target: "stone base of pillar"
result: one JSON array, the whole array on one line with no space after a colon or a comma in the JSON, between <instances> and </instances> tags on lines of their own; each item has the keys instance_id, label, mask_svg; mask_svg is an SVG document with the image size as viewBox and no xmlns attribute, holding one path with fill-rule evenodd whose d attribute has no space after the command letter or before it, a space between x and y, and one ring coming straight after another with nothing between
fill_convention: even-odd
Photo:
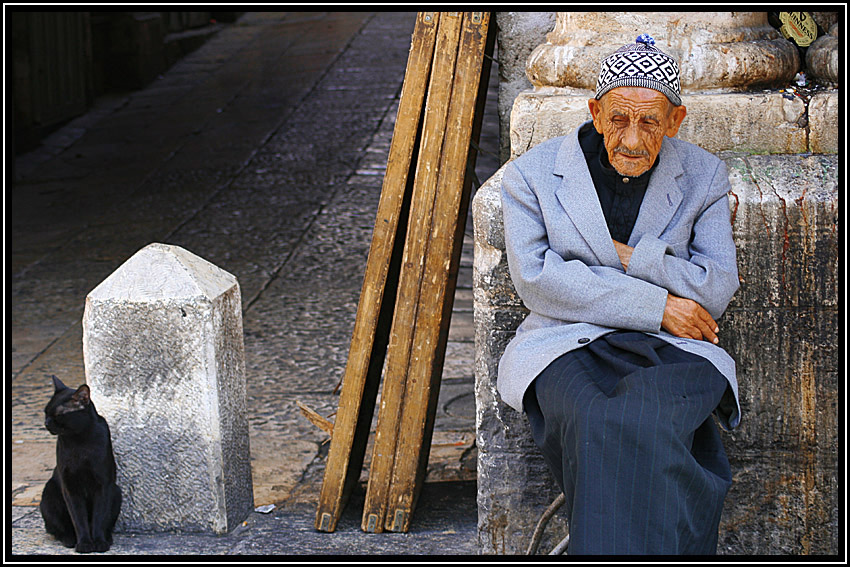
<instances>
[{"instance_id":1,"label":"stone base of pillar","mask_svg":"<svg viewBox=\"0 0 850 567\"><path fill-rule=\"evenodd\" d=\"M806 66L813 79L817 82L833 86L839 81L840 73L839 50L839 24L835 23L831 27L829 33L817 39L808 49L806 55Z\"/></svg>"},{"instance_id":2,"label":"stone base of pillar","mask_svg":"<svg viewBox=\"0 0 850 567\"><path fill-rule=\"evenodd\" d=\"M573 87L591 89L595 87L601 61L623 45L633 43L639 34L650 34L657 42L657 47L677 60L681 68L680 78L683 90L689 92L721 89L725 91L742 89L750 90L758 85L783 84L792 79L801 65L796 48L768 24L766 12L558 12L555 27L547 36L547 42L538 46L528 58L527 67L528 78L534 86Z\"/></svg>"},{"instance_id":3,"label":"stone base of pillar","mask_svg":"<svg viewBox=\"0 0 850 567\"><path fill-rule=\"evenodd\" d=\"M738 151L753 154L837 153L838 90L817 93L807 105L801 98L795 96L790 100L778 92L691 94L682 94L682 100L687 109L687 115L676 138L693 143L711 152ZM515 100L511 115L511 158L515 158L537 144L553 137L567 134L580 124L591 118L586 101L594 96L592 91L572 88L543 87L520 93Z\"/></svg>"},{"instance_id":4,"label":"stone base of pillar","mask_svg":"<svg viewBox=\"0 0 850 567\"><path fill-rule=\"evenodd\" d=\"M839 97L837 89L829 92L815 95L810 102L808 108L809 138L809 151L816 154L838 154Z\"/></svg>"}]
</instances>

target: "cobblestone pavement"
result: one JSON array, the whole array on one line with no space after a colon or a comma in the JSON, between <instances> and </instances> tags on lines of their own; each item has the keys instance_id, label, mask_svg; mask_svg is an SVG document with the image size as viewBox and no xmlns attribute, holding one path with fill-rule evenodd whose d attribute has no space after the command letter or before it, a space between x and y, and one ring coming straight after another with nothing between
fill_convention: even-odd
<instances>
[{"instance_id":1,"label":"cobblestone pavement","mask_svg":"<svg viewBox=\"0 0 850 567\"><path fill-rule=\"evenodd\" d=\"M359 527L370 449L360 485L333 535L316 532L312 526L328 448L327 435L302 417L296 401L330 417L339 403L336 388L344 370L414 22L414 13L247 12L142 90L99 98L92 110L51 135L38 150L15 159L11 209L11 305L12 333L9 443L11 447L11 554L73 554L46 535L36 505L54 464L55 441L42 426L43 408L51 393L51 373L74 385L84 383L81 318L86 294L139 249L154 241L180 246L237 276L242 291L251 452L255 505L276 504L271 514L255 513L229 536L116 534L113 554L383 554L476 553L472 300L471 294L472 230L467 231L426 485L409 534L364 534ZM494 65L477 170L482 182L498 167L498 132Z\"/></svg>"}]
</instances>

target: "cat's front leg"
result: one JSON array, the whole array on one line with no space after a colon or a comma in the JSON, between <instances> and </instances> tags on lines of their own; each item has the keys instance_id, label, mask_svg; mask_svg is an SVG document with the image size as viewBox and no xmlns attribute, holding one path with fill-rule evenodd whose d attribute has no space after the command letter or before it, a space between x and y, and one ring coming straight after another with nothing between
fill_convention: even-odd
<instances>
[{"instance_id":1,"label":"cat's front leg","mask_svg":"<svg viewBox=\"0 0 850 567\"><path fill-rule=\"evenodd\" d=\"M77 541L74 549L79 553L87 553L95 550L91 535L87 502L84 498L79 495L72 494L63 486L63 496L77 536Z\"/></svg>"},{"instance_id":2,"label":"cat's front leg","mask_svg":"<svg viewBox=\"0 0 850 567\"><path fill-rule=\"evenodd\" d=\"M93 544L93 552L104 552L110 549L112 542L111 534L120 508L120 492L117 486L111 484L103 486L94 495L91 529Z\"/></svg>"}]
</instances>

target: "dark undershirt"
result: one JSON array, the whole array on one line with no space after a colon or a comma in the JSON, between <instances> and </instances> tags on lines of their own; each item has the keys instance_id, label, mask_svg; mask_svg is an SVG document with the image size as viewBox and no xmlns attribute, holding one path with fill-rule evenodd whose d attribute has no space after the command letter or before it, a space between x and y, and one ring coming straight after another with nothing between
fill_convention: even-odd
<instances>
[{"instance_id":1,"label":"dark undershirt","mask_svg":"<svg viewBox=\"0 0 850 567\"><path fill-rule=\"evenodd\" d=\"M609 232L613 240L627 244L637 218L644 195L651 175L658 163L658 158L648 172L636 177L621 176L610 164L603 142L603 136L596 131L591 123L579 131L578 137L602 208Z\"/></svg>"}]
</instances>

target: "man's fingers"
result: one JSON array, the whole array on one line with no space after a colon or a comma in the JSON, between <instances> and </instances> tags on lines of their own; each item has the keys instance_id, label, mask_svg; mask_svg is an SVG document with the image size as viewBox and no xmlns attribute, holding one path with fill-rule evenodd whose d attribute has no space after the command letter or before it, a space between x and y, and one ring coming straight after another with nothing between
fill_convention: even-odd
<instances>
[{"instance_id":1,"label":"man's fingers","mask_svg":"<svg viewBox=\"0 0 850 567\"><path fill-rule=\"evenodd\" d=\"M697 304L698 310L698 325L704 337L716 345L719 341L716 333L719 332L719 327L709 313L703 308Z\"/></svg>"},{"instance_id":2,"label":"man's fingers","mask_svg":"<svg viewBox=\"0 0 850 567\"><path fill-rule=\"evenodd\" d=\"M661 325L673 335L701 340L705 339L715 344L719 342L716 334L719 330L717 324L708 312L701 306L692 300L677 297L670 294L665 310L665 314Z\"/></svg>"},{"instance_id":3,"label":"man's fingers","mask_svg":"<svg viewBox=\"0 0 850 567\"><path fill-rule=\"evenodd\" d=\"M719 332L719 328L716 322L706 310L700 306L700 314L702 318L714 333Z\"/></svg>"},{"instance_id":4,"label":"man's fingers","mask_svg":"<svg viewBox=\"0 0 850 567\"><path fill-rule=\"evenodd\" d=\"M697 325L701 335L698 339L704 338L715 344L717 344L719 341L715 333L716 326L710 324L703 319L699 319Z\"/></svg>"},{"instance_id":5,"label":"man's fingers","mask_svg":"<svg viewBox=\"0 0 850 567\"><path fill-rule=\"evenodd\" d=\"M695 327L689 327L686 333L687 336L692 339L701 340L703 337L702 333L699 328Z\"/></svg>"}]
</instances>

